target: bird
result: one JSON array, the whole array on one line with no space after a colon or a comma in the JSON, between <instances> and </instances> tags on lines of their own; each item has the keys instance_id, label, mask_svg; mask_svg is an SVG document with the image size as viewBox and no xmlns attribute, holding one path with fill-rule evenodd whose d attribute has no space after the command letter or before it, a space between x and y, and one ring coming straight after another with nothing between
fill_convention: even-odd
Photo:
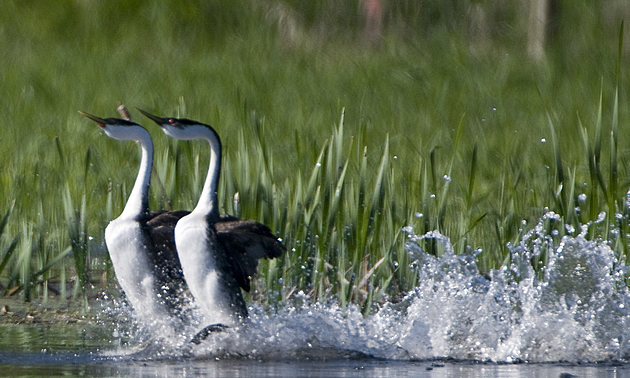
<instances>
[{"instance_id":1,"label":"bird","mask_svg":"<svg viewBox=\"0 0 630 378\"><path fill-rule=\"evenodd\" d=\"M216 131L209 125L183 118L161 118L140 109L137 110L159 125L165 134L171 137L182 140L205 139L210 145L210 159L208 173L197 205L190 214L180 219L175 228L175 241L184 276L191 294L209 323L214 323L198 333L193 342L203 339L208 333L239 325L249 316L241 290L249 291L251 277L255 274L259 258L279 258L287 249L266 225L250 220L244 220L228 215L220 216L217 190L221 170L222 146L220 138Z\"/></svg>"},{"instance_id":2,"label":"bird","mask_svg":"<svg viewBox=\"0 0 630 378\"><path fill-rule=\"evenodd\" d=\"M141 320L161 319L165 316L183 319L185 298L184 293L186 286L178 256L175 248L174 231L176 222L191 212L185 210L175 211L162 210L153 212L149 210L149 189L152 171L154 147L152 139L148 131L140 125L129 120L113 118L105 119L80 111L79 113L97 123L108 137L122 141L136 141L140 146L142 155L139 172L131 193L121 215L109 223L105 231L105 240L118 281L132 307L139 315Z\"/></svg>"}]
</instances>

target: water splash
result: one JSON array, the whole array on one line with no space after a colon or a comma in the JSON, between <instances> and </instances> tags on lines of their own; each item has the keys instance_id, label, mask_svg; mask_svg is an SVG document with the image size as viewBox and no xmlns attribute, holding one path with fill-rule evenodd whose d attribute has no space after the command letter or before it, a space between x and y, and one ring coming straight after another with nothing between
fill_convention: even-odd
<instances>
[{"instance_id":1,"label":"water splash","mask_svg":"<svg viewBox=\"0 0 630 378\"><path fill-rule=\"evenodd\" d=\"M451 244L441 235L410 236L409 249L417 259L424 260L419 271L420 284L411 294L414 298L405 320L420 323L416 337L426 331L423 343L431 346L431 350L405 345L405 349L418 358L443 357L507 362L520 361L538 362L557 361L596 361L622 359L630 356L627 303L630 297L624 281L626 269L622 261L617 261L614 252L605 242L586 240L585 236L589 225L584 225L578 237L564 236L556 246L553 242L553 238L544 231L543 225L546 220L559 220L556 214L548 212L517 246L510 246L511 263L485 277L480 275L472 256L453 256ZM416 240L432 237L446 244L446 253L438 258L419 252ZM548 259L543 278L532 268L531 259L545 254ZM600 216L597 222L602 222L604 218Z\"/></svg>"},{"instance_id":2,"label":"water splash","mask_svg":"<svg viewBox=\"0 0 630 378\"><path fill-rule=\"evenodd\" d=\"M138 330L136 335L149 331L152 336L143 350L143 355L152 357L195 357L202 358L243 357L261 359L368 356L400 360L443 358L503 362L550 362L555 361L584 362L622 360L630 358L630 313L630 294L625 283L627 268L605 242L585 239L589 224L582 226L579 236L564 236L559 240L546 232L543 222L560 219L555 213L548 213L526 234L518 245L509 245L510 260L505 266L486 275L480 274L473 255L455 255L449 239L436 231L417 236L409 226L404 230L408 235L407 250L415 261L420 283L398 304L386 303L374 314L364 319L358 306L350 305L346 310L334 303L311 303L305 294L300 293L302 305L288 305L269 315L260 305L251 304L249 323L240 329L214 334L198 347L187 342L200 324L191 324L183 331L174 331L163 325L157 333L155 325ZM442 244L444 253L438 257L425 253L417 242L426 239L433 239ZM548 263L544 270L535 271L530 261L544 255Z\"/></svg>"}]
</instances>

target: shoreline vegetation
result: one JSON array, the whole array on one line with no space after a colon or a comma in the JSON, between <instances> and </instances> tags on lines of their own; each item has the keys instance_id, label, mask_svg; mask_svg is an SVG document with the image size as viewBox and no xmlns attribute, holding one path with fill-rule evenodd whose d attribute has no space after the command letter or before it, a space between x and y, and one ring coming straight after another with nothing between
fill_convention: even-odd
<instances>
[{"instance_id":1,"label":"shoreline vegetation","mask_svg":"<svg viewBox=\"0 0 630 378\"><path fill-rule=\"evenodd\" d=\"M117 117L116 106L140 107L162 116L186 117L214 125L224 142L224 164L219 191L222 212L267 224L289 249L279 260L261 261L249 300L273 309L307 295L311 301L357 304L366 316L384 302L399 302L417 283L417 270L404 245L409 241L403 227L411 226L417 236L434 230L449 238L456 253L473 255L482 274L511 263L510 249L551 210L559 216L542 222L550 245L558 245L564 235L576 236L587 223L587 240L606 239L622 265L628 261L630 162L628 110L628 40L621 18L630 10L619 1L587 5L558 0L541 48L534 44L523 4L501 5L497 2L422 2L422 8L406 1L318 2L277 1L149 2L142 4L122 0L110 2L72 1L52 7L41 3L7 1L0 17L0 39L7 57L0 78L2 126L0 145L0 303L65 301L86 310L93 299L119 291L103 240L105 225L122 211L138 168L139 156L136 145L109 140L75 111L81 109L102 117ZM171 141L132 110L134 121L144 123L156 142L155 169L151 190L151 209L192 209L199 195L209 159L204 143ZM418 246L431 255L444 254L444 246L435 239L425 237ZM544 279L546 256L532 257L533 269Z\"/></svg>"}]
</instances>

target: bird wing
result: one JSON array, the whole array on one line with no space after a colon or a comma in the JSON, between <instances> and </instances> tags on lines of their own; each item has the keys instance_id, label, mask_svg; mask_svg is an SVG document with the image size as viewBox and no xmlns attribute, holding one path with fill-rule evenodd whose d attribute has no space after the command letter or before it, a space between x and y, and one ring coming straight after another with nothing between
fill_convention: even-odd
<instances>
[{"instance_id":1,"label":"bird wing","mask_svg":"<svg viewBox=\"0 0 630 378\"><path fill-rule=\"evenodd\" d=\"M267 226L250 220L240 220L234 217L228 216L222 218L214 224L218 241L223 245L226 256L232 270L240 286L246 291L250 291L250 279L256 272L258 260L262 258L275 258L280 256L286 249L284 245L275 237Z\"/></svg>"},{"instance_id":2,"label":"bird wing","mask_svg":"<svg viewBox=\"0 0 630 378\"><path fill-rule=\"evenodd\" d=\"M181 272L181 267L174 241L174 228L179 219L190 213L181 209L180 211L165 211L153 212L148 215L148 219L145 223L145 228L155 247L156 252L156 256L153 256L154 262L156 266L160 267L169 279L177 281L183 281L183 276Z\"/></svg>"}]
</instances>

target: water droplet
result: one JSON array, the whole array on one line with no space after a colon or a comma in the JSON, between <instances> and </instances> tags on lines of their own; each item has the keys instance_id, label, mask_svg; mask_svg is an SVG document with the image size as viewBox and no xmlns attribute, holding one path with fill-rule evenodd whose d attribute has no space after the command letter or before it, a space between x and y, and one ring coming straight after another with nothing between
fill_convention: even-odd
<instances>
[{"instance_id":1,"label":"water droplet","mask_svg":"<svg viewBox=\"0 0 630 378\"><path fill-rule=\"evenodd\" d=\"M423 214L419 212L415 212L414 216L417 218L422 218L423 216Z\"/></svg>"},{"instance_id":2,"label":"water droplet","mask_svg":"<svg viewBox=\"0 0 630 378\"><path fill-rule=\"evenodd\" d=\"M319 163L317 163L316 166L317 167L319 167L317 168L321 167L321 164Z\"/></svg>"},{"instance_id":3,"label":"water droplet","mask_svg":"<svg viewBox=\"0 0 630 378\"><path fill-rule=\"evenodd\" d=\"M451 180L450 176L446 175L444 175L443 178L446 182L450 182Z\"/></svg>"},{"instance_id":4,"label":"water droplet","mask_svg":"<svg viewBox=\"0 0 630 378\"><path fill-rule=\"evenodd\" d=\"M585 201L587 197L586 198L586 194L582 193L583 194L578 195L578 199L580 202L584 202Z\"/></svg>"},{"instance_id":5,"label":"water droplet","mask_svg":"<svg viewBox=\"0 0 630 378\"><path fill-rule=\"evenodd\" d=\"M435 194L430 194L430 198L435 198L436 197Z\"/></svg>"},{"instance_id":6,"label":"water droplet","mask_svg":"<svg viewBox=\"0 0 630 378\"><path fill-rule=\"evenodd\" d=\"M625 306L622 302L620 305L619 303L619 308L622 309L626 308L625 307Z\"/></svg>"},{"instance_id":7,"label":"water droplet","mask_svg":"<svg viewBox=\"0 0 630 378\"><path fill-rule=\"evenodd\" d=\"M541 143L546 143L546 139L545 138L541 138Z\"/></svg>"},{"instance_id":8,"label":"water droplet","mask_svg":"<svg viewBox=\"0 0 630 378\"><path fill-rule=\"evenodd\" d=\"M553 235L551 236L558 236L559 232L558 234L558 230L554 230L556 229L552 230L551 234Z\"/></svg>"}]
</instances>

